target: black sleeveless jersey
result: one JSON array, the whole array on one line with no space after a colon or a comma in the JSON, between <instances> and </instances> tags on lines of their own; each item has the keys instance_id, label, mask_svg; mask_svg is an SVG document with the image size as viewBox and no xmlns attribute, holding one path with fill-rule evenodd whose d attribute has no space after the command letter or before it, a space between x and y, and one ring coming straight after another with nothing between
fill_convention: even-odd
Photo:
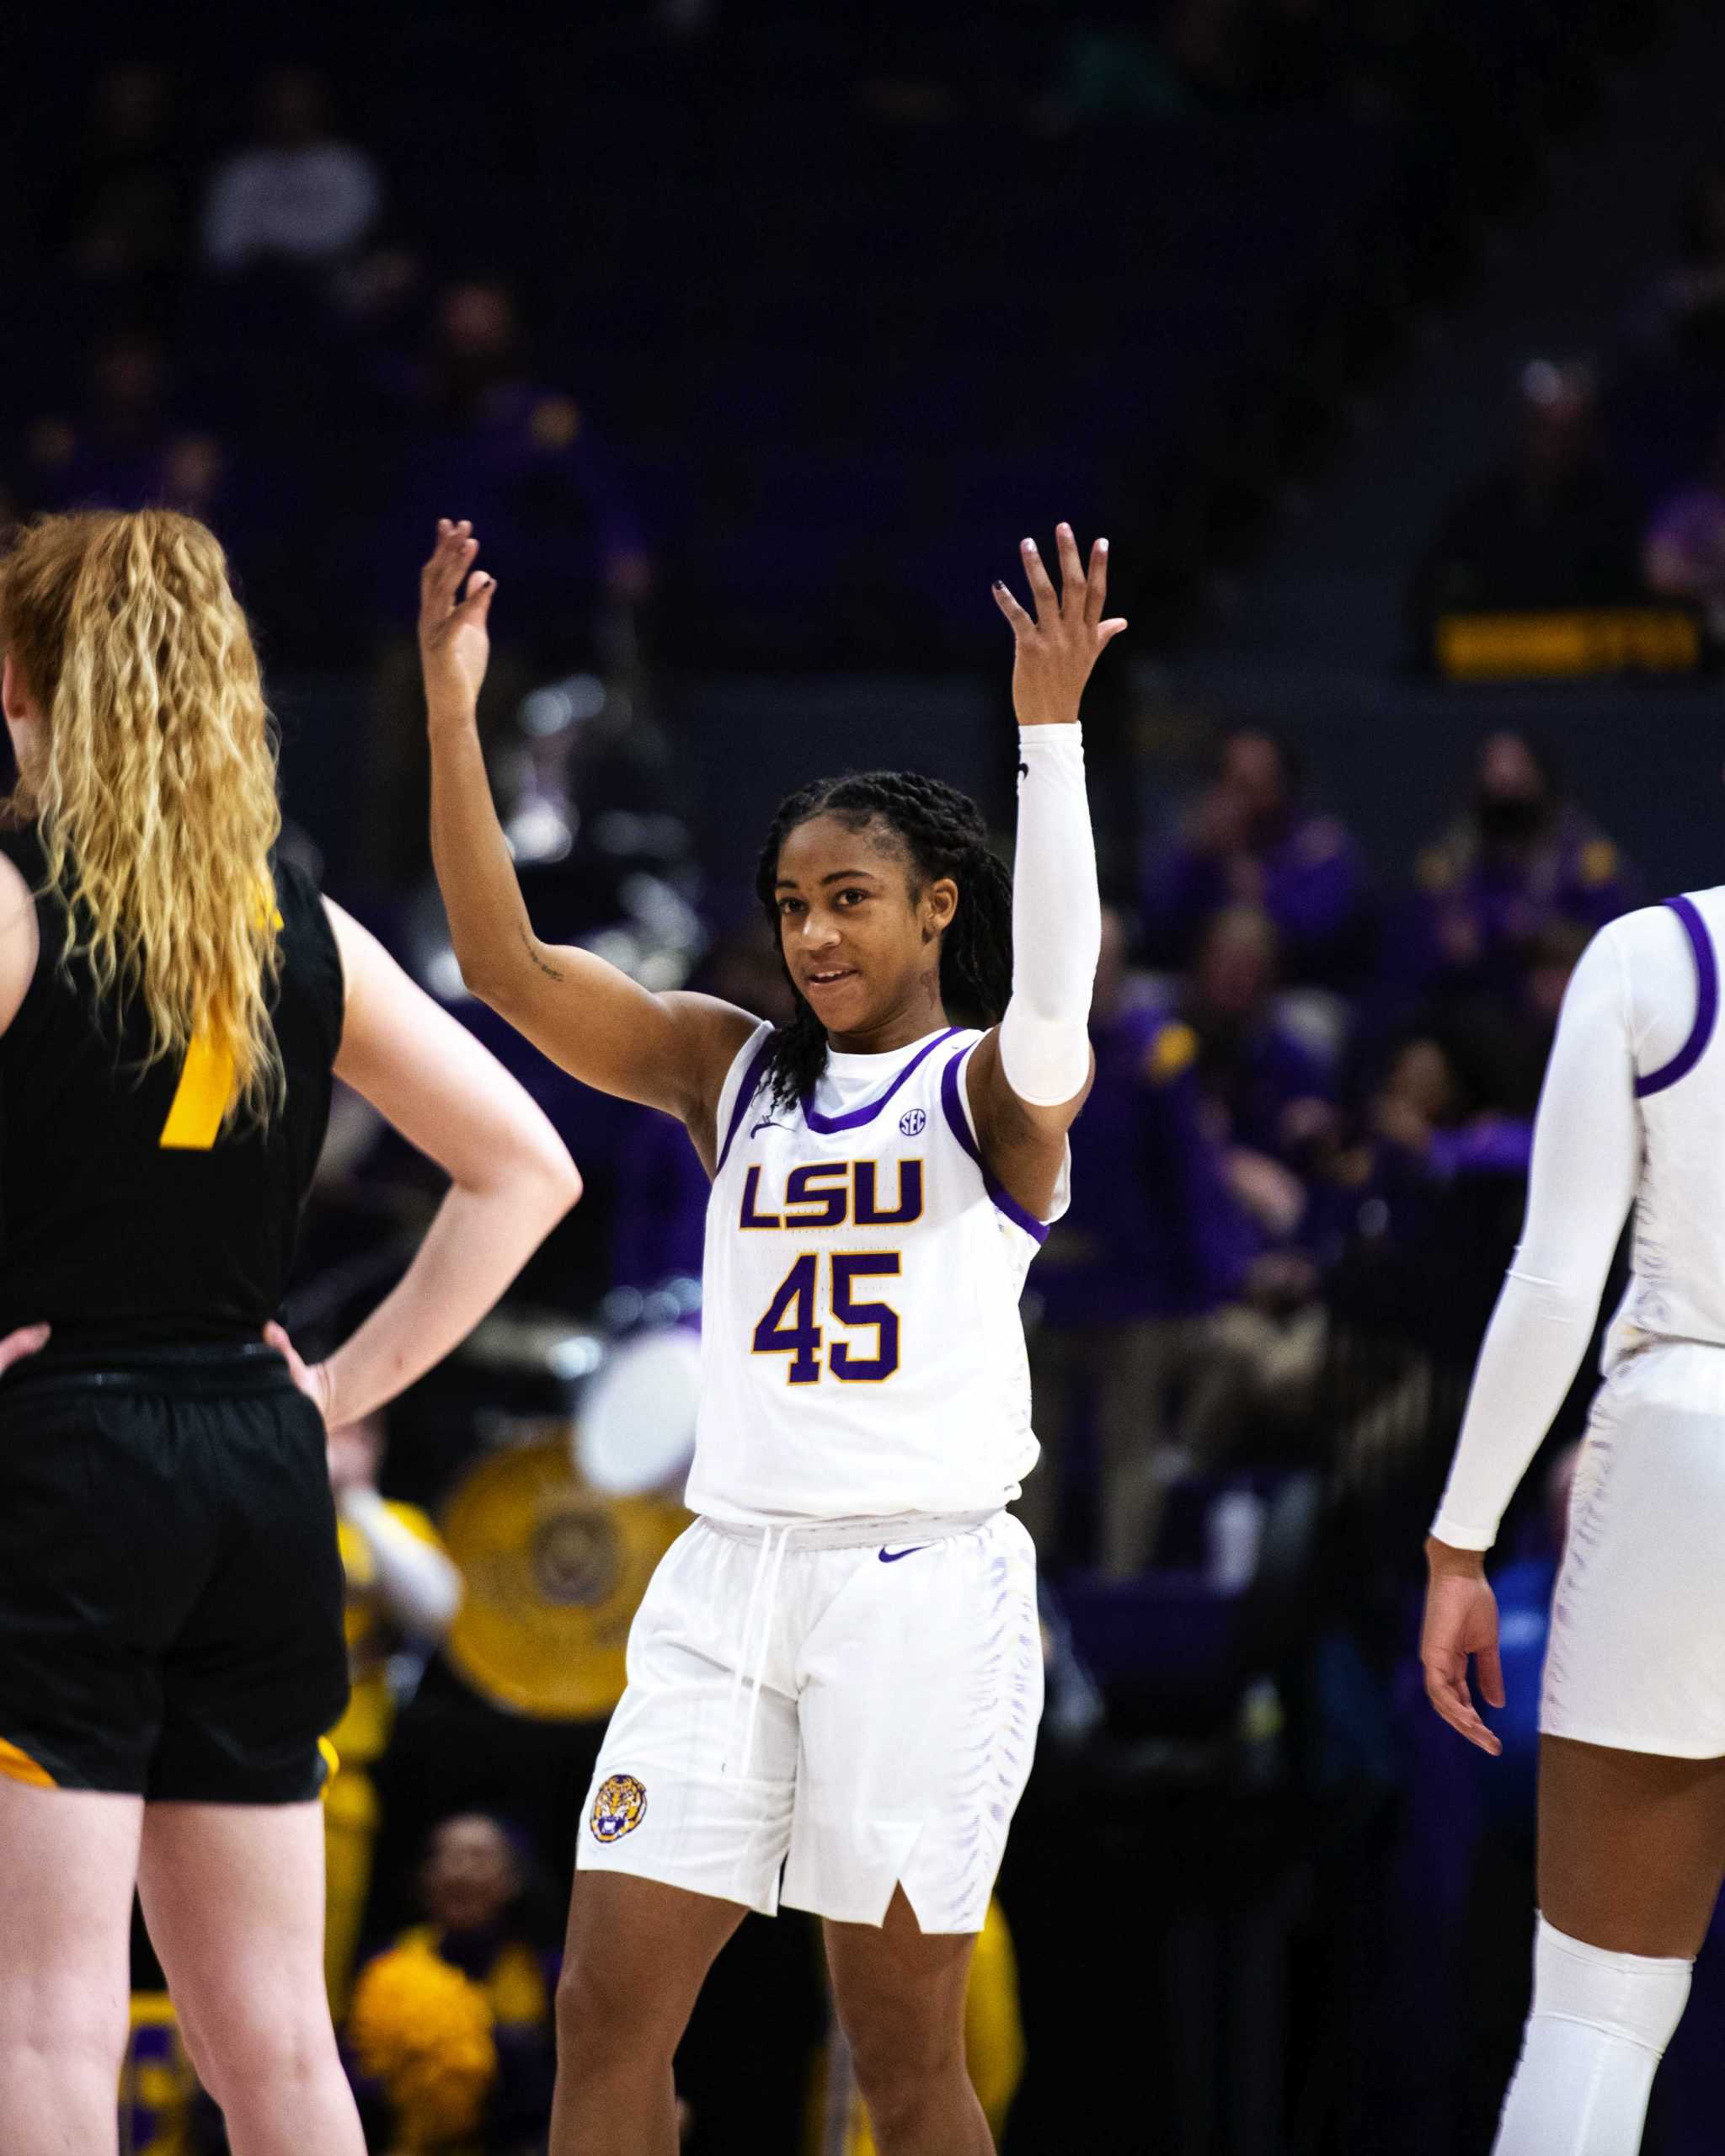
<instances>
[{"instance_id":1,"label":"black sleeveless jersey","mask_svg":"<svg viewBox=\"0 0 1725 2156\"><path fill-rule=\"evenodd\" d=\"M278 1310L294 1252L302 1206L323 1145L344 1007L340 957L318 891L303 871L275 861L282 963L271 1011L286 1075L286 1097L264 1130L246 1117L218 1129L226 1089L211 1057L195 1042L183 1065L161 1061L144 1070L148 1020L138 1005L99 1004L84 959L62 965L67 918L57 893L36 899L40 956L19 1011L0 1039L0 1333L44 1319L55 1329L45 1358L255 1340ZM47 873L35 828L0 825L0 847L38 892Z\"/></svg>"}]
</instances>

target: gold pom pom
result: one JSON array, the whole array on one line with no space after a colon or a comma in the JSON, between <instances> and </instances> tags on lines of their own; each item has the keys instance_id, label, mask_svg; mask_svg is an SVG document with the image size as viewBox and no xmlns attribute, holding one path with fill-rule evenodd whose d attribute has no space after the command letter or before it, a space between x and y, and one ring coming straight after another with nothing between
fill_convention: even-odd
<instances>
[{"instance_id":1,"label":"gold pom pom","mask_svg":"<svg viewBox=\"0 0 1725 2156\"><path fill-rule=\"evenodd\" d=\"M492 2009L483 1991L423 1942L409 1942L387 1951L367 1965L356 1984L348 2028L361 2071L382 2083L394 2107L402 2145L415 2152L435 2150L476 2132L497 2070Z\"/></svg>"}]
</instances>

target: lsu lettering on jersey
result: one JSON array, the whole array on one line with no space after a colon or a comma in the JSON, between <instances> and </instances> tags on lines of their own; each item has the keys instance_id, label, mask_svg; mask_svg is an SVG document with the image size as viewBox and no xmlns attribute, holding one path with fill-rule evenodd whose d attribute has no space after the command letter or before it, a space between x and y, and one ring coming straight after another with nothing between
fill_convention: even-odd
<instances>
[{"instance_id":1,"label":"lsu lettering on jersey","mask_svg":"<svg viewBox=\"0 0 1725 2156\"><path fill-rule=\"evenodd\" d=\"M739 1053L718 1102L720 1151L709 1200L705 1240L702 1401L687 1503L693 1511L736 1524L988 1512L1011 1499L1037 1457L1019 1302L1029 1262L1047 1233L984 1170L965 1096L965 1065L981 1034L953 1027L887 1054L832 1054L812 1097L792 1110L772 1103L763 1086L772 1029L764 1024ZM1053 1216L1066 1203L1064 1173Z\"/></svg>"}]
</instances>

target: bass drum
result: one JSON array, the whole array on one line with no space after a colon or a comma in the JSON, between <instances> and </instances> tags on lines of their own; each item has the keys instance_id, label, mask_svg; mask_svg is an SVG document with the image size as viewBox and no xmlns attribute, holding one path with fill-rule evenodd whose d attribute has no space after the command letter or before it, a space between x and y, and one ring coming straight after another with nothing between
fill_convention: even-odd
<instances>
[{"instance_id":1,"label":"bass drum","mask_svg":"<svg viewBox=\"0 0 1725 2156\"><path fill-rule=\"evenodd\" d=\"M657 1562L689 1521L680 1503L657 1495L620 1496L585 1486L572 1465L570 1434L558 1424L544 1435L481 1458L458 1483L443 1507L440 1524L449 1553L462 1573L466 1593L443 1649L451 1666L484 1698L510 1711L546 1721L590 1721L609 1716L625 1688L625 1649L630 1625Z\"/></svg>"},{"instance_id":2,"label":"bass drum","mask_svg":"<svg viewBox=\"0 0 1725 2156\"><path fill-rule=\"evenodd\" d=\"M689 1326L670 1325L640 1331L612 1349L604 1364L585 1385L573 1437L574 1467L582 1481L595 1491L618 1496L681 1494L693 1459L700 1390L699 1334Z\"/></svg>"}]
</instances>

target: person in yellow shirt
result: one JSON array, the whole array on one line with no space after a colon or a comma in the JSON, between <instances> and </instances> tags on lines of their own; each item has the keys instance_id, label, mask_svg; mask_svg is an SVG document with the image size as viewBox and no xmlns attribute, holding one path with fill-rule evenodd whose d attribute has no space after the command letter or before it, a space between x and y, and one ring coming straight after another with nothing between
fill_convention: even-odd
<instances>
[{"instance_id":1,"label":"person in yellow shirt","mask_svg":"<svg viewBox=\"0 0 1725 2156\"><path fill-rule=\"evenodd\" d=\"M364 2095L376 2104L392 2149L460 2156L518 2147L540 2135L549 2111L555 2063L549 1959L529 1940L523 1906L528 1860L516 1837L498 1818L477 1812L446 1817L433 1831L419 1877L425 1918L365 1965L355 1982L346 2034Z\"/></svg>"},{"instance_id":2,"label":"person in yellow shirt","mask_svg":"<svg viewBox=\"0 0 1725 2156\"><path fill-rule=\"evenodd\" d=\"M333 2012L339 2019L344 2009L370 1881L380 1810L371 1770L388 1744L396 1710L388 1661L404 1643L427 1651L444 1638L461 1603L462 1581L430 1518L415 1507L383 1499L376 1486L386 1441L381 1416L332 1429L328 1439L329 1471L338 1509L339 1547L346 1579L345 1624L352 1690L348 1710L329 1737L340 1768L325 1791L326 1902L325 1969Z\"/></svg>"}]
</instances>

